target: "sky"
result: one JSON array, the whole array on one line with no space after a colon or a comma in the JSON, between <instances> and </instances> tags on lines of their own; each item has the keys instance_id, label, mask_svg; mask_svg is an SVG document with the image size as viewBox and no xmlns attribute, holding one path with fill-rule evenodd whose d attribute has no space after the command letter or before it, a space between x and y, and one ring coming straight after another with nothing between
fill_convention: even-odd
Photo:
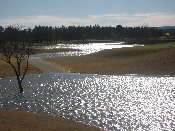
<instances>
[{"instance_id":1,"label":"sky","mask_svg":"<svg viewBox=\"0 0 175 131\"><path fill-rule=\"evenodd\" d=\"M15 24L19 24L26 27L33 27L37 25L48 26L73 26L71 25L78 26L84 26L93 25L97 24L101 26L114 26L118 25L127 26L142 26L146 25L151 27L170 26L175 26L175 0L0 0L0 26L7 26Z\"/></svg>"}]
</instances>

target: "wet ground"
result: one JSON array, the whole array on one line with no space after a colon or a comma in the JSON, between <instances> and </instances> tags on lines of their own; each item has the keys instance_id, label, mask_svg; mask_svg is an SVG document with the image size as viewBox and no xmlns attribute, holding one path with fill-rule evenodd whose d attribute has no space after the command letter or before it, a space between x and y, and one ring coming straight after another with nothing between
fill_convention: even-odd
<instances>
[{"instance_id":1,"label":"wet ground","mask_svg":"<svg viewBox=\"0 0 175 131\"><path fill-rule=\"evenodd\" d=\"M166 77L143 76L132 75L118 76L92 75L64 73L48 73L41 75L31 75L26 77L23 84L25 93L19 95L16 80L14 77L0 79L0 107L16 109L21 109L29 111L50 113L52 115L56 115L97 126L103 129L110 130L171 130L175 129L175 77L171 77L165 76Z\"/></svg>"}]
</instances>

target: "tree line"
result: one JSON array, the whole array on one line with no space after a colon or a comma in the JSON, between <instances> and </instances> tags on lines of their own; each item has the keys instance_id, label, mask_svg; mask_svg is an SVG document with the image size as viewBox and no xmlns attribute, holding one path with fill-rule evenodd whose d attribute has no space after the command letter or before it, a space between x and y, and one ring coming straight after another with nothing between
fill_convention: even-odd
<instances>
[{"instance_id":1,"label":"tree line","mask_svg":"<svg viewBox=\"0 0 175 131\"><path fill-rule=\"evenodd\" d=\"M46 42L49 43L58 42L62 40L68 41L71 40L85 40L89 39L104 40L109 40L120 41L128 39L140 39L157 38L165 34L166 30L163 30L159 28L155 27L142 26L140 27L123 27L120 25L115 26L117 27L110 27L112 26L106 27L102 27L98 25L91 26L70 26L66 27L64 26L58 27L46 26L42 26L38 25L40 26L35 26L33 29L29 28L17 28L13 26L9 26L5 28L4 29L1 25L0 28L0 41L9 41L13 42L20 41L28 41L34 43L42 43ZM172 32L175 34L175 31L169 30Z\"/></svg>"}]
</instances>

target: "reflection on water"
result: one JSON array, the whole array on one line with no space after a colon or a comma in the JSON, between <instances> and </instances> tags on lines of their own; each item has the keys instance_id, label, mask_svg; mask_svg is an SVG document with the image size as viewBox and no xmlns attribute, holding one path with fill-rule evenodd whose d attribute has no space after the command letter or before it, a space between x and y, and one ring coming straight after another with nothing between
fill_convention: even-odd
<instances>
[{"instance_id":1,"label":"reflection on water","mask_svg":"<svg viewBox=\"0 0 175 131\"><path fill-rule=\"evenodd\" d=\"M71 56L77 56L91 54L102 50L116 48L128 47L132 47L135 45L126 45L122 43L124 42L121 42L117 43L97 43L81 44L60 44L48 46L38 47L41 48L48 49L61 48L65 48L78 49L82 51L74 51L66 52L50 53L45 53L41 54L33 55L33 57L38 57L43 58L54 57Z\"/></svg>"},{"instance_id":2,"label":"reflection on water","mask_svg":"<svg viewBox=\"0 0 175 131\"><path fill-rule=\"evenodd\" d=\"M76 74L50 74L27 76L24 82L24 86L25 90L24 94L17 94L18 90L15 78L6 78L0 79L0 107L23 109L28 111L45 112L54 115L59 115L71 119L87 123L88 124L97 126L107 130L118 130L116 129L125 130L171 130L175 129L175 77L147 77L132 75L134 76L108 76Z\"/></svg>"}]
</instances>

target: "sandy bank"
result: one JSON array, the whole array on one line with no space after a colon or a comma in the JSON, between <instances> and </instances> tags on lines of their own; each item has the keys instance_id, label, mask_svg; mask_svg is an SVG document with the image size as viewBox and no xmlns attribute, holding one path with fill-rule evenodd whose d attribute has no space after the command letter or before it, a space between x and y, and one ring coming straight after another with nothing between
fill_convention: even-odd
<instances>
[{"instance_id":1,"label":"sandy bank","mask_svg":"<svg viewBox=\"0 0 175 131\"><path fill-rule=\"evenodd\" d=\"M70 131L96 131L101 130L94 127L89 126L85 124L84 124L69 120L59 117L55 117L46 115L39 113L26 112L24 111L10 110L0 109L0 130L5 131L30 131L28 130L33 131Z\"/></svg>"}]
</instances>

